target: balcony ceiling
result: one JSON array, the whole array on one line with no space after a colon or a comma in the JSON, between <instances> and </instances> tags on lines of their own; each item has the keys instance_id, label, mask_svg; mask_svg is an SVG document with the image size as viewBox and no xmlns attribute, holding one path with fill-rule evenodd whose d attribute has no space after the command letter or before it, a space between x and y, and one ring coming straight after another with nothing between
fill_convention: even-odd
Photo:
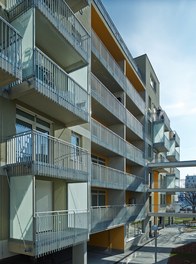
<instances>
[{"instance_id":1,"label":"balcony ceiling","mask_svg":"<svg viewBox=\"0 0 196 264\"><path fill-rule=\"evenodd\" d=\"M87 63L83 58L76 50L58 31L49 21L46 17L37 10L36 11L36 31L35 29L36 35L36 44L38 47L61 67L66 71L69 72L83 67L87 65Z\"/></svg>"},{"instance_id":2,"label":"balcony ceiling","mask_svg":"<svg viewBox=\"0 0 196 264\"><path fill-rule=\"evenodd\" d=\"M98 155L105 157L105 156L110 157L115 157L119 156L119 155L111 151L105 147L102 146L93 142L93 138L92 140L91 147L91 151L92 153L96 153Z\"/></svg>"},{"instance_id":3,"label":"balcony ceiling","mask_svg":"<svg viewBox=\"0 0 196 264\"><path fill-rule=\"evenodd\" d=\"M120 124L121 123L117 117L116 118L115 113L112 113L110 112L102 105L96 100L92 97L92 117L97 120L103 124L105 124L107 126L118 124Z\"/></svg>"},{"instance_id":4,"label":"balcony ceiling","mask_svg":"<svg viewBox=\"0 0 196 264\"><path fill-rule=\"evenodd\" d=\"M17 79L17 78L4 70L0 68L0 86L5 86L11 83L12 82L16 81Z\"/></svg>"},{"instance_id":5,"label":"balcony ceiling","mask_svg":"<svg viewBox=\"0 0 196 264\"><path fill-rule=\"evenodd\" d=\"M92 62L91 69L93 73L108 89L113 93L120 91L122 91L122 89L121 87L115 79L103 65L96 56L92 53Z\"/></svg>"},{"instance_id":6,"label":"balcony ceiling","mask_svg":"<svg viewBox=\"0 0 196 264\"><path fill-rule=\"evenodd\" d=\"M65 0L65 1L73 11L74 13L82 9L88 5L88 0Z\"/></svg>"}]
</instances>

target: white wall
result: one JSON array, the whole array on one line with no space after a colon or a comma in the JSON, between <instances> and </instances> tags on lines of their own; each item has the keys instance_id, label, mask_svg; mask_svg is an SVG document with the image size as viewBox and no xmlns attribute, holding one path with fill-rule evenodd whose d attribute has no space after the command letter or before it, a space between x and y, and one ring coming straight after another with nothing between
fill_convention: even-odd
<instances>
[{"instance_id":1,"label":"white wall","mask_svg":"<svg viewBox=\"0 0 196 264\"><path fill-rule=\"evenodd\" d=\"M10 180L10 238L18 239L22 240L23 239L31 241L33 240L33 177L31 176L17 176L15 177L11 177Z\"/></svg>"},{"instance_id":2,"label":"white wall","mask_svg":"<svg viewBox=\"0 0 196 264\"><path fill-rule=\"evenodd\" d=\"M87 183L69 183L68 186L68 210L87 210Z\"/></svg>"}]
</instances>

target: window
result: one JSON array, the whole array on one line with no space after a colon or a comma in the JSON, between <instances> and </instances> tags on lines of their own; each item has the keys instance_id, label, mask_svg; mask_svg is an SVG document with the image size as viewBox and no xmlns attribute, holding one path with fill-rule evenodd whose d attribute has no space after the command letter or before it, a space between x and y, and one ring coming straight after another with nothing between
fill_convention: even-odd
<instances>
[{"instance_id":1,"label":"window","mask_svg":"<svg viewBox=\"0 0 196 264\"><path fill-rule=\"evenodd\" d=\"M151 159L152 157L152 146L148 144L148 154L147 152L148 156L148 159Z\"/></svg>"},{"instance_id":2,"label":"window","mask_svg":"<svg viewBox=\"0 0 196 264\"><path fill-rule=\"evenodd\" d=\"M157 88L156 86L156 82L153 77L154 76L150 75L150 83L151 87L154 89L155 93Z\"/></svg>"},{"instance_id":3,"label":"window","mask_svg":"<svg viewBox=\"0 0 196 264\"><path fill-rule=\"evenodd\" d=\"M91 198L91 202L92 206L105 206L106 204L106 192L102 190L92 190Z\"/></svg>"},{"instance_id":4,"label":"window","mask_svg":"<svg viewBox=\"0 0 196 264\"><path fill-rule=\"evenodd\" d=\"M147 128L147 135L150 140L152 140L152 122L150 121L148 121Z\"/></svg>"},{"instance_id":5,"label":"window","mask_svg":"<svg viewBox=\"0 0 196 264\"><path fill-rule=\"evenodd\" d=\"M106 163L104 159L94 155L91 155L91 158L92 162L97 164L104 165L105 167Z\"/></svg>"},{"instance_id":6,"label":"window","mask_svg":"<svg viewBox=\"0 0 196 264\"><path fill-rule=\"evenodd\" d=\"M81 136L80 135L75 133L76 132L72 132L71 137L71 144L73 145L72 158L72 159L77 160L79 159L80 155L81 140Z\"/></svg>"},{"instance_id":7,"label":"window","mask_svg":"<svg viewBox=\"0 0 196 264\"><path fill-rule=\"evenodd\" d=\"M16 134L21 134L16 139L16 161L19 162L25 162L33 160L31 159L36 159L37 162L49 162L49 140L48 136L50 132L51 123L45 120L33 113L27 112L29 111L24 111L18 108L17 110L16 108ZM32 128L41 133L34 133L34 143L32 147L32 134L31 132ZM34 158L32 155L34 152ZM33 152L32 150L33 147Z\"/></svg>"},{"instance_id":8,"label":"window","mask_svg":"<svg viewBox=\"0 0 196 264\"><path fill-rule=\"evenodd\" d=\"M151 109L152 104L150 95L148 98L148 108Z\"/></svg>"}]
</instances>

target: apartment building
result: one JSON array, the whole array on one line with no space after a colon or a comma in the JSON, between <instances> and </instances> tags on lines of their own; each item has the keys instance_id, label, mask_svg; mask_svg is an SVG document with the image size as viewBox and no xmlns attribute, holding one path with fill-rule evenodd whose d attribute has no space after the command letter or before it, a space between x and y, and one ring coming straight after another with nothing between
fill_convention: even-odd
<instances>
[{"instance_id":1,"label":"apartment building","mask_svg":"<svg viewBox=\"0 0 196 264\"><path fill-rule=\"evenodd\" d=\"M9 1L1 1L0 42L1 94L0 98L1 138L1 193L0 256L0 260L16 254L26 255L35 259L68 248L72 248L73 263L85 262L87 241L89 237L89 187L91 171L90 148L90 86L89 81L90 59L90 7L88 1L36 1L13 0Z\"/></svg>"},{"instance_id":2,"label":"apartment building","mask_svg":"<svg viewBox=\"0 0 196 264\"><path fill-rule=\"evenodd\" d=\"M0 0L0 136L1 140L0 155L0 260L15 259L19 256L26 256L28 260L37 261L46 257L49 264L51 259L57 263L61 257L71 259L73 263L87 263L87 242L89 250L93 247L122 251L129 249L133 244L148 237L151 229L151 217L148 211L158 212L158 204L173 203L173 192L160 193L160 190L152 191L160 187L174 184L179 176L176 169L149 170L146 164L156 162L179 160L179 136L171 129L169 119L160 106L159 81L146 54L134 59L100 0L73 0Z\"/></svg>"}]
</instances>

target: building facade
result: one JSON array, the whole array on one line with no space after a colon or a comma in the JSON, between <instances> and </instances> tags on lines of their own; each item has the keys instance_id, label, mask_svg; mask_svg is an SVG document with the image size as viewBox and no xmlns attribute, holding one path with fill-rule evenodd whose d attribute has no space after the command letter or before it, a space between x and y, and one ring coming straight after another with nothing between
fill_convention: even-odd
<instances>
[{"instance_id":1,"label":"building facade","mask_svg":"<svg viewBox=\"0 0 196 264\"><path fill-rule=\"evenodd\" d=\"M55 259L57 252L61 253L63 258L69 257L73 263L87 263L87 248L96 247L111 250L125 251L138 241L147 239L151 230L152 221L149 211L158 212L159 208L174 202L173 191L164 193L153 189L173 187L179 178L179 171L175 169L148 170L147 163L179 160L179 151L180 141L177 133L171 129L169 119L160 106L159 82L147 55L133 58L106 10L99 0L90 1L86 0L1 0L0 19L0 175L0 260L13 259L21 255L32 260L46 257Z\"/></svg>"}]
</instances>

